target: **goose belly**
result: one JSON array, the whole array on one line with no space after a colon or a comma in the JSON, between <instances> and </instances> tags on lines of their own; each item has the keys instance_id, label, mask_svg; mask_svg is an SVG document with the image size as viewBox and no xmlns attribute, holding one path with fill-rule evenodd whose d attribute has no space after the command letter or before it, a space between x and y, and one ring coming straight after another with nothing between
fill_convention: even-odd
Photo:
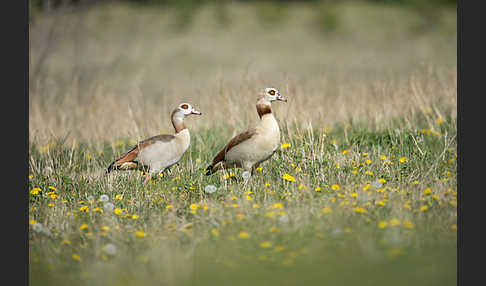
<instances>
[{"instance_id":1,"label":"goose belly","mask_svg":"<svg viewBox=\"0 0 486 286\"><path fill-rule=\"evenodd\" d=\"M170 144L173 142L157 142L140 151L140 152L137 158L140 163L150 167L153 172L162 171L166 168L178 162L181 158L184 152L180 152L175 144Z\"/></svg>"},{"instance_id":2,"label":"goose belly","mask_svg":"<svg viewBox=\"0 0 486 286\"><path fill-rule=\"evenodd\" d=\"M229 150L229 151L225 156L225 160L227 164L245 165L249 164L253 165L260 162L264 161L271 157L272 155L278 147L279 143L278 137L276 141L275 138L256 137L258 138L252 138L247 141L243 142Z\"/></svg>"}]
</instances>

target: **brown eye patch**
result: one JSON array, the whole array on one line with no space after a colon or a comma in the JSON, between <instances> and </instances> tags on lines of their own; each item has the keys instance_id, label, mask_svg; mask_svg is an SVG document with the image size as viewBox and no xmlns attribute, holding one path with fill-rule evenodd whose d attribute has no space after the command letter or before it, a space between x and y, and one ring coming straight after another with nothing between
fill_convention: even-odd
<instances>
[{"instance_id":1,"label":"brown eye patch","mask_svg":"<svg viewBox=\"0 0 486 286\"><path fill-rule=\"evenodd\" d=\"M271 95L275 95L275 90L270 90L268 93Z\"/></svg>"},{"instance_id":2,"label":"brown eye patch","mask_svg":"<svg viewBox=\"0 0 486 286\"><path fill-rule=\"evenodd\" d=\"M183 104L181 107L181 108L186 109L188 109L188 105L187 104Z\"/></svg>"}]
</instances>

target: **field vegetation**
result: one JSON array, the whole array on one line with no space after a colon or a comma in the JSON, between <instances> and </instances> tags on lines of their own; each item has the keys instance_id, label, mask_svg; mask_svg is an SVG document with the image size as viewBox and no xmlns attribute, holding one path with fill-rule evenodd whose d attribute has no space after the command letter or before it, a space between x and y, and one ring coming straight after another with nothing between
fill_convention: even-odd
<instances>
[{"instance_id":1,"label":"field vegetation","mask_svg":"<svg viewBox=\"0 0 486 286\"><path fill-rule=\"evenodd\" d=\"M222 15L215 4L201 7L184 29L179 29L181 16L168 8L111 2L86 8L35 14L30 27L29 166L29 275L30 285L451 285L456 285L457 176L456 111L456 10L437 6L436 16L441 25L432 25L417 9L363 2L288 4L227 3ZM204 169L228 139L258 122L255 104L258 91L269 86L278 88L289 101L272 105L282 133L280 149L246 182L240 169L204 176ZM137 171L105 174L106 166L138 141L159 133L173 133L169 112L181 102L189 102L204 115L185 119L191 134L191 146L179 164L143 185L145 173Z\"/></svg>"}]
</instances>

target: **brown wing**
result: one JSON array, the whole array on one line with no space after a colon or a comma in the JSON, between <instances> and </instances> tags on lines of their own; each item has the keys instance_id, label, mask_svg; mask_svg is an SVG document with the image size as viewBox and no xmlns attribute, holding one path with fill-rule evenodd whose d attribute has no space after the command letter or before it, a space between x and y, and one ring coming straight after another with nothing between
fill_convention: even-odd
<instances>
[{"instance_id":1,"label":"brown wing","mask_svg":"<svg viewBox=\"0 0 486 286\"><path fill-rule=\"evenodd\" d=\"M256 129L251 129L249 130L244 132L232 138L227 144L214 158L211 164L213 166L224 159L224 157L229 150L235 146L249 139L254 135L256 134Z\"/></svg>"},{"instance_id":2,"label":"brown wing","mask_svg":"<svg viewBox=\"0 0 486 286\"><path fill-rule=\"evenodd\" d=\"M136 167L138 164L134 161L137 157L140 151L148 146L153 144L158 141L167 142L174 139L176 137L173 135L164 134L153 136L142 141L138 143L129 150L121 155L121 156L110 164L108 168L107 173L111 172L113 169L117 169L125 163L134 163L132 168Z\"/></svg>"}]
</instances>

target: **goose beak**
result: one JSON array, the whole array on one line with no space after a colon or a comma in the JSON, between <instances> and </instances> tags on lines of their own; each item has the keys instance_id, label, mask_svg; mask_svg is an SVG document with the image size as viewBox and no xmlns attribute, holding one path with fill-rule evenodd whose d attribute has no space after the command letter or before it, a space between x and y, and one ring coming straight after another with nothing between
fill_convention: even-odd
<instances>
[{"instance_id":1,"label":"goose beak","mask_svg":"<svg viewBox=\"0 0 486 286\"><path fill-rule=\"evenodd\" d=\"M287 102L287 99L282 96L280 94L277 96L277 100L284 102Z\"/></svg>"},{"instance_id":2,"label":"goose beak","mask_svg":"<svg viewBox=\"0 0 486 286\"><path fill-rule=\"evenodd\" d=\"M202 115L202 113L194 109L192 109L191 114L200 115Z\"/></svg>"}]
</instances>

